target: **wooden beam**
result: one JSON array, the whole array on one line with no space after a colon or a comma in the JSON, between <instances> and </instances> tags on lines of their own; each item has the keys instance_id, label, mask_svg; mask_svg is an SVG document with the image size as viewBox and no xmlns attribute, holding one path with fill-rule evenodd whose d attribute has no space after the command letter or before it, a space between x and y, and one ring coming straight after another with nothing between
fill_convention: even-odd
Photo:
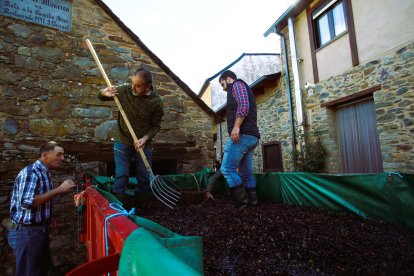
<instances>
[{"instance_id":1,"label":"wooden beam","mask_svg":"<svg viewBox=\"0 0 414 276\"><path fill-rule=\"evenodd\" d=\"M349 102L360 99L374 93L375 92L379 90L381 90L381 85L376 85L372 87L353 94L340 98L336 100L330 101L320 105L321 108L330 107L335 107L335 106Z\"/></svg>"}]
</instances>

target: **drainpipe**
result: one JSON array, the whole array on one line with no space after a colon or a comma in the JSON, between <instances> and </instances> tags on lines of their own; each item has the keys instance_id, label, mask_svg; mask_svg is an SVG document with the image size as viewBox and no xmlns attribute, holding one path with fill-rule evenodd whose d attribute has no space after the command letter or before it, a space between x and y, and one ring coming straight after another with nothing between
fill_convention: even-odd
<instances>
[{"instance_id":1,"label":"drainpipe","mask_svg":"<svg viewBox=\"0 0 414 276\"><path fill-rule=\"evenodd\" d=\"M297 125L299 126L303 125L303 118L302 101L300 84L299 77L299 73L298 66L296 49L295 44L295 38L294 31L293 22L292 18L288 18L288 24L289 40L290 44L291 58L293 77L294 83L295 101L296 105L297 121Z\"/></svg>"},{"instance_id":2,"label":"drainpipe","mask_svg":"<svg viewBox=\"0 0 414 276\"><path fill-rule=\"evenodd\" d=\"M289 108L290 120L291 137L292 151L296 149L295 128L293 118L293 110L291 98L290 73L289 75L288 58L286 44L286 39L284 35L275 28L275 33L279 35L281 37L282 41L283 56L285 61L285 67L286 85L287 95Z\"/></svg>"}]
</instances>

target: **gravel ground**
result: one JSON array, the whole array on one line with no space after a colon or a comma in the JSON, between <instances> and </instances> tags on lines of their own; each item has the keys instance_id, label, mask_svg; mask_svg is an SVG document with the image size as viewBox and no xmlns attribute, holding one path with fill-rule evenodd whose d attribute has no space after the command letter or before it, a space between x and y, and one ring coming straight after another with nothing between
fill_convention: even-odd
<instances>
[{"instance_id":1,"label":"gravel ground","mask_svg":"<svg viewBox=\"0 0 414 276\"><path fill-rule=\"evenodd\" d=\"M158 223L179 234L188 236L193 235L202 236L205 271L205 275L403 275L414 275L414 231L405 227L376 220L369 220L348 214L331 212L317 208L271 203L260 203L259 206L236 209L227 196L223 195L208 201L200 201L194 193L193 201L187 196L182 204L173 210L169 209L157 201L152 201L137 210L137 214Z\"/></svg>"}]
</instances>

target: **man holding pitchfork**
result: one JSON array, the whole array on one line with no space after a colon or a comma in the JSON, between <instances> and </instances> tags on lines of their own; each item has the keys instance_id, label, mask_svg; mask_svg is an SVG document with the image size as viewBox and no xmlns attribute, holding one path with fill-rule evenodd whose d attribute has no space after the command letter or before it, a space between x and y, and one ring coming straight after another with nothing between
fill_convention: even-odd
<instances>
[{"instance_id":1,"label":"man holding pitchfork","mask_svg":"<svg viewBox=\"0 0 414 276\"><path fill-rule=\"evenodd\" d=\"M152 80L152 74L149 70L142 68L138 68L131 77L131 84L110 87L100 90L99 97L102 101L112 100L116 95L138 139L135 143L122 116L118 116L118 122L113 132L114 144L115 176L115 181L112 189L112 193L125 204L124 193L128 183L130 171L130 163L133 156L135 160L137 185L135 192L135 203L140 207L144 198L150 193L150 181L149 174L141 157L137 150L142 149L150 165L152 162L152 140L159 131L161 123L164 113L162 100L158 94L153 91Z\"/></svg>"}]
</instances>

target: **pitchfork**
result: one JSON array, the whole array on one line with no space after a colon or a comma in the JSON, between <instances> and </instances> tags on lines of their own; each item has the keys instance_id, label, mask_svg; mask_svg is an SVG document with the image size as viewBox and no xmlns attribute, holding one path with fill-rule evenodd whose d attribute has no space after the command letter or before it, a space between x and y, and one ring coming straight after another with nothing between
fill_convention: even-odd
<instances>
[{"instance_id":1,"label":"pitchfork","mask_svg":"<svg viewBox=\"0 0 414 276\"><path fill-rule=\"evenodd\" d=\"M178 186L170 180L154 174L144 153L140 147L138 151L150 176L150 187L152 192L157 199L170 208L173 209L176 204L180 198L181 192ZM89 39L86 39L86 43L89 49L92 54L94 59L97 64L100 71L108 87L112 86L94 49ZM132 137L133 137L134 143L138 141L138 139L118 99L115 95L114 100L125 122Z\"/></svg>"}]
</instances>

